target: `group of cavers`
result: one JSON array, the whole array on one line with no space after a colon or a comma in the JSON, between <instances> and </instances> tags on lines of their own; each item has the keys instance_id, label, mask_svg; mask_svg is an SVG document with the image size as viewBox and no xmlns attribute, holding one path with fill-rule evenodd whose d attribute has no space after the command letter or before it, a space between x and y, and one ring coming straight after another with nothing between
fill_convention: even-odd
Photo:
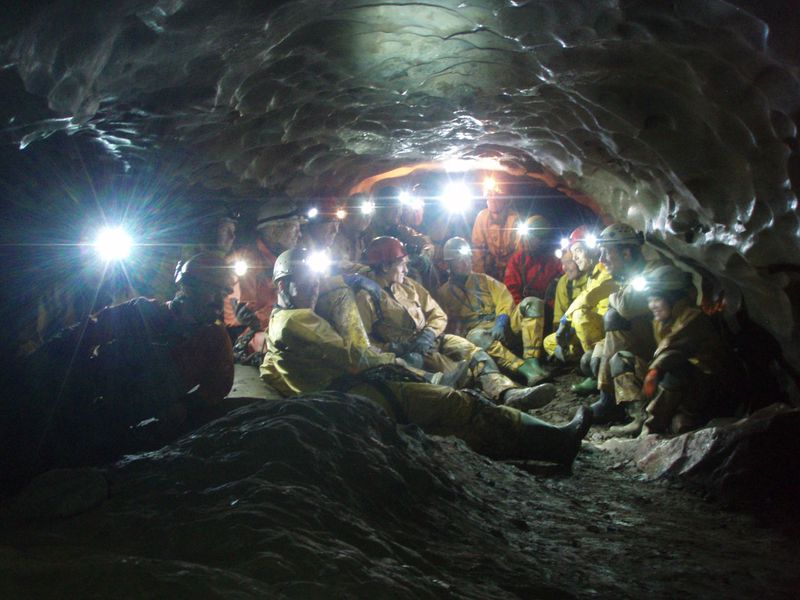
<instances>
[{"instance_id":1,"label":"group of cavers","mask_svg":"<svg viewBox=\"0 0 800 600\"><path fill-rule=\"evenodd\" d=\"M213 218L214 241L192 248L193 255L179 264L173 279L178 289L172 300L138 298L103 309L44 343L25 358L24 389L2 414L3 440L28 449L22 467L29 470L94 462L182 430L196 416L222 404L233 383L234 361L258 365L262 380L285 398L328 390L360 395L378 404L398 423L414 423L429 434L458 436L476 451L495 459L535 459L571 465L591 424L609 424L614 435L682 434L732 411L724 379L736 369L733 355L710 317L698 307L695 275L671 264L643 240L644 236L625 223L611 223L595 236L585 225L574 230L559 252L554 254L553 229L541 215L521 219L503 199L491 193L474 223L471 240L453 236L438 245L403 219L405 210L394 188L385 188L373 199L360 193L343 200L321 199L309 213L290 200L265 203L257 213L255 243L233 252L237 221L225 213ZM547 405L557 394L551 376L566 366L575 366L585 377L572 391L594 399L567 424L555 426L527 412ZM243 275L233 275L237 264L248 265Z\"/></svg>"}]
</instances>

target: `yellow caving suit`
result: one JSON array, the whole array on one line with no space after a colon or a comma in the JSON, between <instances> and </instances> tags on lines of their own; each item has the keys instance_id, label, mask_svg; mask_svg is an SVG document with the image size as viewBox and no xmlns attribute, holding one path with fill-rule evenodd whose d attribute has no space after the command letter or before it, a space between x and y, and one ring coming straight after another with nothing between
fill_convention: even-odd
<instances>
[{"instance_id":1,"label":"yellow caving suit","mask_svg":"<svg viewBox=\"0 0 800 600\"><path fill-rule=\"evenodd\" d=\"M558 328L560 319L566 312L576 298L586 289L589 278L589 273L581 273L577 279L571 281L565 274L560 277L556 287L554 304L553 321L553 332ZM543 344L544 350L548 356L552 356L555 352L557 344L554 332L544 338ZM567 358L579 358L581 354L581 348L572 340L566 353Z\"/></svg>"},{"instance_id":2,"label":"yellow caving suit","mask_svg":"<svg viewBox=\"0 0 800 600\"><path fill-rule=\"evenodd\" d=\"M535 351L541 346L541 335L543 327L543 317L535 319L522 316L518 308L514 306L513 296L503 283L485 274L472 272L468 275L462 288L451 280L438 288L437 299L449 318L447 331L457 336L466 336L468 332L476 328L491 330L498 315L505 314L510 317L510 328L521 345L523 357L528 358L535 356ZM487 353L496 360L499 367L515 372L525 361L500 341L495 340L486 349Z\"/></svg>"},{"instance_id":3,"label":"yellow caving suit","mask_svg":"<svg viewBox=\"0 0 800 600\"><path fill-rule=\"evenodd\" d=\"M430 371L448 371L453 365L452 361L469 360L472 377L479 381L484 392L493 399L499 400L505 390L517 387L511 380L497 372L492 372L480 358L482 350L471 342L461 337L444 333L447 326L447 315L424 287L414 280L406 277L402 284L390 283L371 271L368 275L384 289L378 307L368 292L361 290L356 295L356 303L371 342L380 349L387 349L391 343L411 343L424 328L430 328L437 336L433 351L424 357L424 368Z\"/></svg>"},{"instance_id":4,"label":"yellow caving suit","mask_svg":"<svg viewBox=\"0 0 800 600\"><path fill-rule=\"evenodd\" d=\"M608 297L608 308L616 310L622 318L630 322L630 326L627 330L606 331L602 341L594 346L593 357L601 359L598 375L598 389L615 394L617 403L640 401L642 397L641 385L646 372L647 362L654 352L656 345L652 328L652 314L648 307L648 301L646 293L635 291L630 282L638 275L643 275L664 264L664 261L659 258L645 262L637 273L631 273L626 281L619 284L619 289ZM626 373L615 378L611 372L610 361L617 352L629 352L636 357L636 365L633 373Z\"/></svg>"},{"instance_id":5,"label":"yellow caving suit","mask_svg":"<svg viewBox=\"0 0 800 600\"><path fill-rule=\"evenodd\" d=\"M735 394L731 394L732 386L724 384L721 380L732 376L737 370L732 352L722 339L710 318L686 298L673 304L670 321L663 323L653 319L652 330L657 346L647 370L658 369L662 377L662 384L646 408L648 415L646 424L651 432L678 433L701 426L711 418L724 415L731 406L723 406ZM677 375L669 386L664 379L664 375L669 373Z\"/></svg>"},{"instance_id":6,"label":"yellow caving suit","mask_svg":"<svg viewBox=\"0 0 800 600\"><path fill-rule=\"evenodd\" d=\"M454 435L462 439L475 451L496 459L523 457L522 434L524 416L518 411L509 407L495 405L463 392L431 384L388 381L380 387L365 381L349 388L348 392L366 397L380 405L396 420L413 422L431 435ZM395 356L389 353L380 353L368 348L358 348L348 343L323 319L309 309L275 309L272 314L267 332L267 352L260 370L262 379L285 396L324 390L343 374L355 375L371 367L393 363Z\"/></svg>"},{"instance_id":7,"label":"yellow caving suit","mask_svg":"<svg viewBox=\"0 0 800 600\"><path fill-rule=\"evenodd\" d=\"M519 220L518 214L512 210L507 211L501 221L495 221L488 208L480 211L474 222L471 238L473 254L473 268L475 272L485 273L499 280L503 280L508 261L517 248L518 236L516 228Z\"/></svg>"}]
</instances>

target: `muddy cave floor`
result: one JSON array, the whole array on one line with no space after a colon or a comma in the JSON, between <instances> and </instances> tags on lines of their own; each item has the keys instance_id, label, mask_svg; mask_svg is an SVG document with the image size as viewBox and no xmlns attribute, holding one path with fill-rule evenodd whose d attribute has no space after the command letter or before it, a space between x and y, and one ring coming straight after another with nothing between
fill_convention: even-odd
<instances>
[{"instance_id":1,"label":"muddy cave floor","mask_svg":"<svg viewBox=\"0 0 800 600\"><path fill-rule=\"evenodd\" d=\"M406 546L422 545L403 582L377 558L370 566L333 568L334 575L305 568L293 573L271 553L270 565L282 565L282 575L261 576L252 566L253 559L238 562L198 557L199 549L175 551L175 540L153 549L157 534L131 532L172 521L181 509L171 504L168 519L139 514L127 525L108 525L141 505L143 514L164 502L131 498L115 507L115 496L136 492L158 496L158 492L147 492L146 477L135 484L113 484L104 505L72 518L10 521L3 517L5 533L0 536L0 589L5 597L105 597L120 574L126 597L453 598L800 598L800 542L797 524L781 521L780 516L728 510L675 482L644 480L623 450L600 448L608 437L605 427L592 427L570 474L536 463L496 463L473 453L455 438L425 438L424 451L464 495L439 508L420 506L421 521L403 526L382 515L396 543ZM568 372L557 377L558 398L534 414L557 423L568 421L580 401L568 388L580 378ZM264 390L253 368L238 367L232 397L263 396ZM340 549L332 560L324 547L338 544L335 525L326 540L317 532L318 547L306 550L321 561L344 560ZM288 536L287 554L298 552ZM185 511L199 512L189 499ZM120 561L129 564L124 570L110 564ZM177 529L185 544L192 536ZM96 574L107 569L109 581ZM167 557L178 566L163 566ZM205 521L212 537L215 526Z\"/></svg>"}]
</instances>

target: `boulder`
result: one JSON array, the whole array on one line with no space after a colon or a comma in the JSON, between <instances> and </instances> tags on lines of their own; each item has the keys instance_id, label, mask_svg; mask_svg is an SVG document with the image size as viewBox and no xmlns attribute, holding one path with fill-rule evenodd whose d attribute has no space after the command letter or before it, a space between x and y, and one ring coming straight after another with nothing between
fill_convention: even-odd
<instances>
[{"instance_id":1,"label":"boulder","mask_svg":"<svg viewBox=\"0 0 800 600\"><path fill-rule=\"evenodd\" d=\"M732 505L750 505L768 502L792 503L800 498L800 410L784 404L774 404L760 410L745 418L725 424L713 426L672 438L650 435L639 439L634 454L635 465L650 479L676 478L704 489L711 497Z\"/></svg>"}]
</instances>

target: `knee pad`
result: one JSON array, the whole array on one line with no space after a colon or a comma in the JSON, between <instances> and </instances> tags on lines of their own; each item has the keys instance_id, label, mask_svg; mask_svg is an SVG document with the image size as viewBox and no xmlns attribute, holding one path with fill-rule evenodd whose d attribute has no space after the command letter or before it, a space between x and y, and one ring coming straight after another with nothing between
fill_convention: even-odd
<instances>
[{"instance_id":1,"label":"knee pad","mask_svg":"<svg viewBox=\"0 0 800 600\"><path fill-rule=\"evenodd\" d=\"M482 363L483 365L482 369L480 373L482 375L495 373L499 373L499 370L494 360L483 350L479 350L473 354L469 364L471 369Z\"/></svg>"},{"instance_id":2,"label":"knee pad","mask_svg":"<svg viewBox=\"0 0 800 600\"><path fill-rule=\"evenodd\" d=\"M520 311L523 316L529 318L537 318L545 316L545 305L543 300L537 297L530 296L523 299L520 304Z\"/></svg>"},{"instance_id":3,"label":"knee pad","mask_svg":"<svg viewBox=\"0 0 800 600\"><path fill-rule=\"evenodd\" d=\"M588 377L591 377L593 373L591 364L592 360L592 352L585 352L582 356L580 360L580 370L582 374ZM599 359L598 364L599 366Z\"/></svg>"},{"instance_id":4,"label":"knee pad","mask_svg":"<svg viewBox=\"0 0 800 600\"><path fill-rule=\"evenodd\" d=\"M611 376L615 378L625 373L631 373L635 372L636 358L631 352L625 351L621 351L614 354L609 361L609 365Z\"/></svg>"},{"instance_id":5,"label":"knee pad","mask_svg":"<svg viewBox=\"0 0 800 600\"><path fill-rule=\"evenodd\" d=\"M613 308L609 308L603 318L603 324L606 332L617 331L626 331L631 329L631 322L625 319Z\"/></svg>"}]
</instances>

